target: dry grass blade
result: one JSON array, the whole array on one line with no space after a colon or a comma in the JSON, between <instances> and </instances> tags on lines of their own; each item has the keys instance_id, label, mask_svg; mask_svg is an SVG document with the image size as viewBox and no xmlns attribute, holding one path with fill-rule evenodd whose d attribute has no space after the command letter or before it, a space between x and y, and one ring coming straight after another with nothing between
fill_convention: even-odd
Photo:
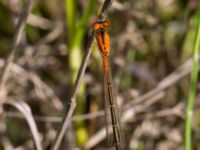
<instances>
[{"instance_id":1,"label":"dry grass blade","mask_svg":"<svg viewBox=\"0 0 200 150\"><path fill-rule=\"evenodd\" d=\"M6 63L2 72L0 75L0 96L4 96L5 95L4 88L4 87L9 75L9 71L12 63L14 59L15 54L17 46L18 46L22 37L22 34L24 30L27 20L28 16L30 13L32 9L33 4L33 0L28 0L24 7L24 9L22 13L16 26L15 32L12 45L11 52L8 57L6 61Z\"/></svg>"},{"instance_id":2,"label":"dry grass blade","mask_svg":"<svg viewBox=\"0 0 200 150\"><path fill-rule=\"evenodd\" d=\"M34 121L32 113L30 108L25 102L20 100L21 101L17 100L11 100L9 101L8 101L4 104L8 104L11 105L20 111L24 116L25 117L28 124L30 128L33 138L36 150L42 150L42 148L40 140L39 132L36 125L35 121Z\"/></svg>"}]
</instances>

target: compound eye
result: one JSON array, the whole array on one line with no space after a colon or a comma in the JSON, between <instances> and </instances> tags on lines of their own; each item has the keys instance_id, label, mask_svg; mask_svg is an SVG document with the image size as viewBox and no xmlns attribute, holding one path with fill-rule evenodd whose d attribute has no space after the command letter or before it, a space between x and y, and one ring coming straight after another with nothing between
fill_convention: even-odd
<instances>
[{"instance_id":1,"label":"compound eye","mask_svg":"<svg viewBox=\"0 0 200 150\"><path fill-rule=\"evenodd\" d=\"M103 24L104 27L106 27L110 25L110 22L109 21L105 21Z\"/></svg>"},{"instance_id":2,"label":"compound eye","mask_svg":"<svg viewBox=\"0 0 200 150\"><path fill-rule=\"evenodd\" d=\"M93 26L94 31L95 30L98 30L100 28L100 24L99 23L95 23Z\"/></svg>"}]
</instances>

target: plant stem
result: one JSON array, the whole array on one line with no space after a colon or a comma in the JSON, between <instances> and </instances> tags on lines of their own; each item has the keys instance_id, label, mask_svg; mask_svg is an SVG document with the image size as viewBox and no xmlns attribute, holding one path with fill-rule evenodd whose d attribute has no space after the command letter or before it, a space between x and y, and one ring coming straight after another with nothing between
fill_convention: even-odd
<instances>
[{"instance_id":1,"label":"plant stem","mask_svg":"<svg viewBox=\"0 0 200 150\"><path fill-rule=\"evenodd\" d=\"M186 108L186 112L185 129L185 150L191 150L192 148L191 127L192 115L193 111L193 107L195 100L196 93L196 89L198 74L198 61L199 57L198 52L200 41L200 8L198 11L198 20L196 34L193 49L193 62L191 76L190 87L189 91L189 95L188 102Z\"/></svg>"}]
</instances>

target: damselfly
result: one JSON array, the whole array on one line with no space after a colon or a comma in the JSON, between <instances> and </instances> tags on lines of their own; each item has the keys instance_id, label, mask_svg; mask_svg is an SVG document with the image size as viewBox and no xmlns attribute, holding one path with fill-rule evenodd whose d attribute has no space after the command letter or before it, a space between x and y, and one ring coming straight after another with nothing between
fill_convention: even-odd
<instances>
[{"instance_id":1,"label":"damselfly","mask_svg":"<svg viewBox=\"0 0 200 150\"><path fill-rule=\"evenodd\" d=\"M123 138L123 134L121 128L118 113L117 106L115 98L113 91L112 75L111 72L109 60L110 48L110 39L109 35L106 30L107 28L110 24L110 22L106 21L102 21L104 22L96 22L93 26L94 31L95 29L96 36L96 40L98 45L99 51L101 55L103 63L104 81L104 90L105 104L107 104L105 108L107 110L104 112L109 112L110 116L111 116L111 120L113 132L113 139L115 146L116 149L118 150L122 149L122 144L124 140ZM106 114L106 117L108 117L108 114Z\"/></svg>"}]
</instances>

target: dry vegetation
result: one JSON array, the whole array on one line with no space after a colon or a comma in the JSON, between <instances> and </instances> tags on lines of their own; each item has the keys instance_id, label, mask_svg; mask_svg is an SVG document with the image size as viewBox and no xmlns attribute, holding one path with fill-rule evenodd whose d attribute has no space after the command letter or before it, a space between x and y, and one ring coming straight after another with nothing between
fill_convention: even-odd
<instances>
[{"instance_id":1,"label":"dry vegetation","mask_svg":"<svg viewBox=\"0 0 200 150\"><path fill-rule=\"evenodd\" d=\"M142 0L138 1L128 0L114 1L108 12L107 17L111 24L108 30L111 37L111 61L115 92L119 104L122 127L124 131L126 149L151 150L184 150L184 143L185 107L188 96L191 67L192 63L190 58L192 50L194 37L197 6L200 5L199 0L190 0L186 1L178 0ZM89 0L78 0L73 15L75 22L73 31L66 19L68 11L63 1L55 0L29 0L25 1L17 0L0 0L0 7L0 99L0 149L10 150L15 148L19 150L34 149L34 140L37 149L49 149L56 136L63 117L68 108L70 96L73 95L74 82L83 56L86 52L92 25L95 21L99 3L95 3L88 15L88 19L83 27L76 23L83 17L83 12L87 8ZM73 122L68 129L60 149L74 149L78 147L85 149L106 149L107 145L105 132L103 96L103 79L101 61L98 51L93 48L89 59L84 77L81 81L80 93L73 98L77 98L76 111L72 118ZM200 123L199 114L200 85L198 82L196 100L194 110L192 130L193 130L193 149L200 149ZM78 32L83 32L82 39L78 46L77 58L71 56L74 38L78 36Z\"/></svg>"}]
</instances>

